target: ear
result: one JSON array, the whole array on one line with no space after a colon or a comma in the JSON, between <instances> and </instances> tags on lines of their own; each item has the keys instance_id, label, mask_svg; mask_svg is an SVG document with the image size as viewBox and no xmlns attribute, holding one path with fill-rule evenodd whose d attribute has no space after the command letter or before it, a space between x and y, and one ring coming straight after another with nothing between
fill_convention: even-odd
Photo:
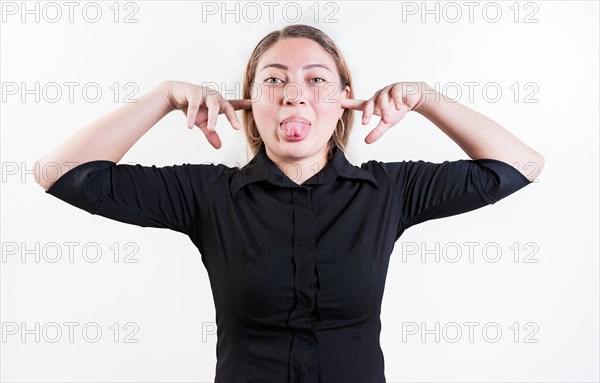
<instances>
[{"instance_id":1,"label":"ear","mask_svg":"<svg viewBox=\"0 0 600 383\"><path fill-rule=\"evenodd\" d=\"M340 95L341 99L347 99L350 97L351 91L350 87L348 86L346 86L344 90L340 92ZM340 107L341 111L338 119L341 119L343 114L346 109Z\"/></svg>"}]
</instances>

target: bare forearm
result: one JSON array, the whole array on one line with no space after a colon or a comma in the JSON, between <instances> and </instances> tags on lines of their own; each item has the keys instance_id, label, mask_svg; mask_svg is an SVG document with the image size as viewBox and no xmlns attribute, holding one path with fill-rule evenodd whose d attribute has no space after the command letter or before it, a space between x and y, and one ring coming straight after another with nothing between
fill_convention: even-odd
<instances>
[{"instance_id":1,"label":"bare forearm","mask_svg":"<svg viewBox=\"0 0 600 383\"><path fill-rule=\"evenodd\" d=\"M109 160L117 163L125 154L147 131L172 110L167 98L167 82L163 82L150 92L140 97L137 103L130 103L119 108L89 124L77 132L49 153L36 161L37 181L46 190L63 174L75 166L94 160Z\"/></svg>"},{"instance_id":2,"label":"bare forearm","mask_svg":"<svg viewBox=\"0 0 600 383\"><path fill-rule=\"evenodd\" d=\"M415 110L433 123L456 143L472 159L490 158L500 160L517 167L520 172L531 179L535 179L543 167L544 159L542 155L531 148L497 123L489 118L457 102L447 98L427 85L423 101ZM532 173L532 169L525 166L530 166L533 162L538 170Z\"/></svg>"}]
</instances>

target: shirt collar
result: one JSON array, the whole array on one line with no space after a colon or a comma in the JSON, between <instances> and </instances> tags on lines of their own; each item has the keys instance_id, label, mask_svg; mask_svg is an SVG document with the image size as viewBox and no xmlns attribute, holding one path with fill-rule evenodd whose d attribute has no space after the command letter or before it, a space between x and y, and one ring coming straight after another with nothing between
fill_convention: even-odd
<instances>
[{"instance_id":1,"label":"shirt collar","mask_svg":"<svg viewBox=\"0 0 600 383\"><path fill-rule=\"evenodd\" d=\"M243 187L251 183L262 181L267 181L274 185L282 187L303 187L307 185L318 185L333 182L338 176L344 178L371 182L377 189L379 187L378 183L371 173L359 167L352 165L346 158L343 152L335 145L331 152L330 157L324 168L305 181L302 185L297 184L281 171L273 161L267 156L265 147L263 143L251 161L234 174L231 183L231 195L233 199L238 191ZM296 170L290 167L288 174L293 175Z\"/></svg>"}]
</instances>

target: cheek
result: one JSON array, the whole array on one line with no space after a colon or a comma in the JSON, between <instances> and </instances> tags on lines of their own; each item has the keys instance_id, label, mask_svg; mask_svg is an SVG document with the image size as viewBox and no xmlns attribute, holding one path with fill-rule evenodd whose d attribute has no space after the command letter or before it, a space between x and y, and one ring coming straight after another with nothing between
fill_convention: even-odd
<instances>
[{"instance_id":1,"label":"cheek","mask_svg":"<svg viewBox=\"0 0 600 383\"><path fill-rule=\"evenodd\" d=\"M340 112L339 104L329 103L316 103L315 106L315 110L319 120L329 124L337 120Z\"/></svg>"},{"instance_id":2,"label":"cheek","mask_svg":"<svg viewBox=\"0 0 600 383\"><path fill-rule=\"evenodd\" d=\"M252 112L256 126L260 133L265 133L264 130L265 129L271 130L273 125L275 122L275 118L278 114L276 108L273 103L270 103L261 101L257 101L252 104Z\"/></svg>"},{"instance_id":3,"label":"cheek","mask_svg":"<svg viewBox=\"0 0 600 383\"><path fill-rule=\"evenodd\" d=\"M280 104L283 97L283 92L281 87L267 86L257 86L257 96L255 100L256 103L264 107L268 106L276 106Z\"/></svg>"},{"instance_id":4,"label":"cheek","mask_svg":"<svg viewBox=\"0 0 600 383\"><path fill-rule=\"evenodd\" d=\"M273 104L260 100L253 103L252 106L252 112L255 120L266 120L269 116L273 117Z\"/></svg>"},{"instance_id":5,"label":"cheek","mask_svg":"<svg viewBox=\"0 0 600 383\"><path fill-rule=\"evenodd\" d=\"M269 94L264 93L258 98L257 98L253 104L253 111L264 114L271 114L273 117L273 113L280 107L281 102L278 95L276 94L269 96Z\"/></svg>"},{"instance_id":6,"label":"cheek","mask_svg":"<svg viewBox=\"0 0 600 383\"><path fill-rule=\"evenodd\" d=\"M323 103L331 105L335 105L339 106L341 102L341 93L338 85L333 83L329 83L323 84L314 87L310 93L312 99L319 103Z\"/></svg>"}]
</instances>

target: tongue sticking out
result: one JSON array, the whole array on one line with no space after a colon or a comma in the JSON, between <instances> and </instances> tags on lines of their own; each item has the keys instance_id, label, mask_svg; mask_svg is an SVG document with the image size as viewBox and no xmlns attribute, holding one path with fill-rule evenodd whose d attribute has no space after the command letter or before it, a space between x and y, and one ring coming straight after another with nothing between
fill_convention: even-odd
<instances>
[{"instance_id":1,"label":"tongue sticking out","mask_svg":"<svg viewBox=\"0 0 600 383\"><path fill-rule=\"evenodd\" d=\"M310 124L305 123L297 121L292 121L281 124L281 128L284 134L288 137L303 137L307 134L310 127Z\"/></svg>"}]
</instances>

